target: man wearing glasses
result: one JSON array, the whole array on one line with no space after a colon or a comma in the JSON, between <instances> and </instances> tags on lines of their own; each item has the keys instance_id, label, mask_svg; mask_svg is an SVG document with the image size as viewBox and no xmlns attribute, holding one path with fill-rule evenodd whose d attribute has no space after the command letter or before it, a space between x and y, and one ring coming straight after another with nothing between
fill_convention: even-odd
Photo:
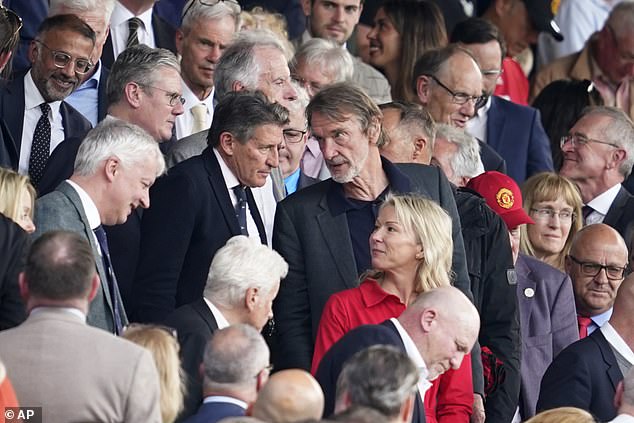
<instances>
[{"instance_id":1,"label":"man wearing glasses","mask_svg":"<svg viewBox=\"0 0 634 423\"><path fill-rule=\"evenodd\" d=\"M420 57L415 65L413 87L416 91L419 101L429 112L436 123L444 123L465 130L468 121L476 114L477 109L483 105L486 100L482 96L482 76L480 68L471 54L464 49L454 44L440 49L428 51ZM506 174L506 166L504 161L492 148L481 142L481 157L486 170L496 170Z\"/></svg>"},{"instance_id":2,"label":"man wearing glasses","mask_svg":"<svg viewBox=\"0 0 634 423\"><path fill-rule=\"evenodd\" d=\"M584 224L604 223L614 228L629 242L633 234L634 198L622 185L625 179L631 172L634 161L634 125L624 112L616 108L602 106L586 108L567 136L562 137L560 144L564 158L560 174L572 180L578 187L584 204L583 209Z\"/></svg>"},{"instance_id":3,"label":"man wearing glasses","mask_svg":"<svg viewBox=\"0 0 634 423\"><path fill-rule=\"evenodd\" d=\"M0 91L0 115L5 121L13 141L5 139L5 147L9 154L12 167L22 174L28 174L36 188L40 184L50 155L65 139L72 137L83 138L91 127L90 123L76 110L63 101L81 84L83 75L91 69L93 65L90 59L95 43L95 33L89 26L74 15L59 15L45 20L40 27L39 33L30 46L29 55L32 65L31 69L24 74L19 74Z\"/></svg>"},{"instance_id":4,"label":"man wearing glasses","mask_svg":"<svg viewBox=\"0 0 634 423\"><path fill-rule=\"evenodd\" d=\"M633 343L630 335L634 322L632 318L632 304L634 300L633 280L624 280L627 262L628 251L623 239L615 230L604 224L593 224L582 229L576 235L565 264L567 272L572 278L581 340L572 344L558 355L548 369L542 380L537 411L566 406L577 407L589 411L601 421L607 421L617 416L613 400L616 386L634 362Z\"/></svg>"}]
</instances>

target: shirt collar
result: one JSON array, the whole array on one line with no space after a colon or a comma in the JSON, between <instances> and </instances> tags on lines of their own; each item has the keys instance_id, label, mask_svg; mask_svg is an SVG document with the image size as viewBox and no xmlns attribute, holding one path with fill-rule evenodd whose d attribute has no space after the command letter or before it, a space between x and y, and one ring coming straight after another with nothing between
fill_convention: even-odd
<instances>
[{"instance_id":1,"label":"shirt collar","mask_svg":"<svg viewBox=\"0 0 634 423\"><path fill-rule=\"evenodd\" d=\"M613 308L611 307L606 311L600 314L593 316L590 317L593 323L597 325L599 328L603 326L608 322L611 317L613 312Z\"/></svg>"},{"instance_id":2,"label":"shirt collar","mask_svg":"<svg viewBox=\"0 0 634 423\"><path fill-rule=\"evenodd\" d=\"M80 198L81 203L88 220L89 225L92 230L96 229L101 224L101 220L100 215L98 209L96 205L87 192L80 186L76 183L71 180L65 180L77 193Z\"/></svg>"},{"instance_id":3,"label":"shirt collar","mask_svg":"<svg viewBox=\"0 0 634 423\"><path fill-rule=\"evenodd\" d=\"M39 306L32 309L28 314L33 315L44 312L48 310L53 310L58 311L72 315L79 318L82 322L86 323L86 316L83 312L76 308L70 307L61 307L43 306Z\"/></svg>"},{"instance_id":4,"label":"shirt collar","mask_svg":"<svg viewBox=\"0 0 634 423\"><path fill-rule=\"evenodd\" d=\"M78 90L85 88L95 88L99 86L100 79L102 72L101 60L98 60L95 66L95 70L96 69L94 73L89 79L85 81L79 86Z\"/></svg>"},{"instance_id":5,"label":"shirt collar","mask_svg":"<svg viewBox=\"0 0 634 423\"><path fill-rule=\"evenodd\" d=\"M209 308L216 321L216 323L218 327L218 329L222 329L227 327L231 325L229 323L218 308L210 301L207 298L203 297L203 299Z\"/></svg>"},{"instance_id":6,"label":"shirt collar","mask_svg":"<svg viewBox=\"0 0 634 423\"><path fill-rule=\"evenodd\" d=\"M232 397L217 395L211 395L213 396L208 396L203 399L203 404L214 403L230 403L236 405L245 410L247 409L248 405L247 403L243 401L236 398Z\"/></svg>"},{"instance_id":7,"label":"shirt collar","mask_svg":"<svg viewBox=\"0 0 634 423\"><path fill-rule=\"evenodd\" d=\"M364 282L359 285L360 293L363 301L366 308L369 308L381 303L388 297L392 297L400 303L402 303L398 297L383 290L375 279L370 278L366 278Z\"/></svg>"},{"instance_id":8,"label":"shirt collar","mask_svg":"<svg viewBox=\"0 0 634 423\"><path fill-rule=\"evenodd\" d=\"M185 106L188 111L193 107L198 104L203 104L207 105L208 110L213 110L213 98L215 90L215 87L213 87L208 97L202 100L201 100L195 95L182 78L181 77L182 95L186 101Z\"/></svg>"},{"instance_id":9,"label":"shirt collar","mask_svg":"<svg viewBox=\"0 0 634 423\"><path fill-rule=\"evenodd\" d=\"M136 16L119 2L120 1L115 1L115 5L111 17L110 22L111 26L117 26L127 21L131 18ZM140 19L143 23L145 29L151 27L151 23L153 8L149 8L149 9L136 17Z\"/></svg>"},{"instance_id":10,"label":"shirt collar","mask_svg":"<svg viewBox=\"0 0 634 423\"><path fill-rule=\"evenodd\" d=\"M407 332L396 318L391 318L390 320L395 326L404 345L407 354L419 370L420 374L418 385L418 388L421 395L421 399L424 398L425 392L431 387L432 383L427 379L428 375L428 368L420 352Z\"/></svg>"},{"instance_id":11,"label":"shirt collar","mask_svg":"<svg viewBox=\"0 0 634 423\"><path fill-rule=\"evenodd\" d=\"M381 156L382 166L388 180L388 186L384 192L374 201L382 202L387 192L404 193L410 192L410 181L397 167L388 160ZM332 185L327 195L328 204L332 214L336 216L351 210L363 207L360 203L347 198L343 188L343 184L338 183Z\"/></svg>"},{"instance_id":12,"label":"shirt collar","mask_svg":"<svg viewBox=\"0 0 634 423\"><path fill-rule=\"evenodd\" d=\"M621 188L621 184L616 184L587 203L588 206L592 207L593 210L598 212L606 216L614 200L618 194Z\"/></svg>"},{"instance_id":13,"label":"shirt collar","mask_svg":"<svg viewBox=\"0 0 634 423\"><path fill-rule=\"evenodd\" d=\"M231 191L235 186L240 185L240 182L230 169L217 149L214 146L213 151L215 155L221 169L222 176L229 191Z\"/></svg>"},{"instance_id":14,"label":"shirt collar","mask_svg":"<svg viewBox=\"0 0 634 423\"><path fill-rule=\"evenodd\" d=\"M600 329L606 339L615 350L616 350L628 361L630 365L634 365L634 353L632 350L618 333L611 325L609 322L606 322Z\"/></svg>"},{"instance_id":15,"label":"shirt collar","mask_svg":"<svg viewBox=\"0 0 634 423\"><path fill-rule=\"evenodd\" d=\"M24 78L24 90L25 110L29 110L41 106L39 105L46 102L32 79L31 70L29 70ZM51 109L51 119L54 123L58 117L61 103L61 101L48 102Z\"/></svg>"}]
</instances>

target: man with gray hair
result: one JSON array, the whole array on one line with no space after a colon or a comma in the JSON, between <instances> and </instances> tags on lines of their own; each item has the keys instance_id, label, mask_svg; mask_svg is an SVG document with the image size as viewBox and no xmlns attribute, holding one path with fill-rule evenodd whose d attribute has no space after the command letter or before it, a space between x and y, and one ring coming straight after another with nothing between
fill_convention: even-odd
<instances>
[{"instance_id":1,"label":"man with gray hair","mask_svg":"<svg viewBox=\"0 0 634 423\"><path fill-rule=\"evenodd\" d=\"M83 235L68 231L52 231L41 236L34 243L29 253L25 269L19 276L20 291L29 313L27 320L18 327L0 332L0 354L21 403L41 408L40 421L52 422L59 421L141 422L160 423L160 390L159 379L152 355L146 349L85 324L90 302L100 291L100 282L95 267L95 256L90 244Z\"/></svg>"},{"instance_id":2,"label":"man with gray hair","mask_svg":"<svg viewBox=\"0 0 634 423\"><path fill-rule=\"evenodd\" d=\"M185 112L176 119L176 138L180 139L195 133L208 129L212 123L214 102L214 71L223 52L229 45L237 29L239 16L241 10L239 4L233 1L221 1L209 5L196 0L190 0L184 5L181 28L176 31L176 48L181 57L181 74L183 95L186 101L185 106Z\"/></svg>"},{"instance_id":3,"label":"man with gray hair","mask_svg":"<svg viewBox=\"0 0 634 423\"><path fill-rule=\"evenodd\" d=\"M244 415L248 407L255 402L258 392L267 381L271 370L269 349L261 334L248 324L236 324L216 331L207 344L205 348L201 369L203 380L203 403L196 414L185 420L184 423L215 423L227 417Z\"/></svg>"},{"instance_id":4,"label":"man with gray hair","mask_svg":"<svg viewBox=\"0 0 634 423\"><path fill-rule=\"evenodd\" d=\"M201 401L202 383L199 370L205 345L215 331L233 324L246 323L260 331L272 317L272 302L278 291L281 278L285 277L288 271L288 265L277 252L251 239L240 235L229 239L226 245L219 249L212 260L203 294L200 298L189 304L183 305L170 314L165 321L167 325L176 329L181 349L181 363L187 375L187 393L181 418L189 416L195 412Z\"/></svg>"},{"instance_id":5,"label":"man with gray hair","mask_svg":"<svg viewBox=\"0 0 634 423\"><path fill-rule=\"evenodd\" d=\"M116 119L107 119L90 131L79 148L75 162L75 168L72 176L58 186L56 190L38 199L35 204L36 238L48 231L62 229L77 232L90 242L94 255L101 283L87 315L87 323L119 335L127 320L110 257L106 235L102 225L116 225L124 223L136 207L148 208L150 204L149 189L156 178L164 172L165 164L157 143L144 131L135 125Z\"/></svg>"},{"instance_id":6,"label":"man with gray hair","mask_svg":"<svg viewBox=\"0 0 634 423\"><path fill-rule=\"evenodd\" d=\"M353 355L345 364L337 380L335 413L339 413L348 408L361 406L376 409L385 417L387 423L406 423L411 422L419 377L419 370L406 353L393 346L385 345L374 345Z\"/></svg>"},{"instance_id":7,"label":"man with gray hair","mask_svg":"<svg viewBox=\"0 0 634 423\"><path fill-rule=\"evenodd\" d=\"M631 173L634 162L634 125L628 116L619 109L612 107L598 106L586 108L578 120L569 131L569 135L562 137L561 146L564 160L559 174L572 180L578 187L584 204L583 213L584 225L596 223L604 223L616 229L624 239L630 240L634 229L634 197L621 185Z\"/></svg>"},{"instance_id":8,"label":"man with gray hair","mask_svg":"<svg viewBox=\"0 0 634 423\"><path fill-rule=\"evenodd\" d=\"M439 124L437 128L436 140L433 149L433 153L431 163L441 168L449 180L451 182L458 187L464 187L470 179L484 172L484 168L480 156L480 148L476 139L463 131L445 124Z\"/></svg>"},{"instance_id":9,"label":"man with gray hair","mask_svg":"<svg viewBox=\"0 0 634 423\"><path fill-rule=\"evenodd\" d=\"M617 407L618 415L608 423L630 423L634 422L634 368L631 368L624 377L617 387L614 402Z\"/></svg>"},{"instance_id":10,"label":"man with gray hair","mask_svg":"<svg viewBox=\"0 0 634 423\"><path fill-rule=\"evenodd\" d=\"M90 59L94 65L83 77L82 83L65 101L71 105L89 120L93 127L105 117L107 105L106 100L106 86L109 74L109 70L101 63L101 57L104 45L109 34L109 23L116 0L50 0L48 16L67 14L74 14L88 24L93 30L96 36L95 45Z\"/></svg>"}]
</instances>

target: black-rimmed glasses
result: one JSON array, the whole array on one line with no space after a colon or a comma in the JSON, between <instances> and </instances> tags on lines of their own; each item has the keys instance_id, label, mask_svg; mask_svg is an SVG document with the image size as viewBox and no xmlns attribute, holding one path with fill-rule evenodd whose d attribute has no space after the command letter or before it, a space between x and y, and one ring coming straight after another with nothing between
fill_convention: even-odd
<instances>
[{"instance_id":1,"label":"black-rimmed glasses","mask_svg":"<svg viewBox=\"0 0 634 423\"><path fill-rule=\"evenodd\" d=\"M596 277L602 270L606 270L606 275L609 280L619 280L623 279L625 275L626 267L622 267L610 265L602 265L597 263L589 262L584 262L578 259L571 255L567 255L572 261L579 265L583 274L590 277Z\"/></svg>"},{"instance_id":2,"label":"black-rimmed glasses","mask_svg":"<svg viewBox=\"0 0 634 423\"><path fill-rule=\"evenodd\" d=\"M430 74L431 75L426 75L434 80L438 85L449 93L452 97L452 102L456 104L463 105L471 101L475 108L478 109L482 107L486 101L486 97L482 96L474 96L461 92L455 92L440 81L435 76Z\"/></svg>"},{"instance_id":3,"label":"black-rimmed glasses","mask_svg":"<svg viewBox=\"0 0 634 423\"><path fill-rule=\"evenodd\" d=\"M169 91L159 87L148 85L143 84L139 84L140 86L155 89L164 92L169 99L169 106L174 108L177 104L184 105L186 100L180 93Z\"/></svg>"},{"instance_id":4,"label":"black-rimmed glasses","mask_svg":"<svg viewBox=\"0 0 634 423\"><path fill-rule=\"evenodd\" d=\"M93 65L89 58L75 58L69 54L63 51L53 50L40 40L33 40L45 48L50 52L53 59L53 62L56 67L61 69L65 68L74 58L74 72L81 75L85 74L92 69Z\"/></svg>"},{"instance_id":5,"label":"black-rimmed glasses","mask_svg":"<svg viewBox=\"0 0 634 423\"><path fill-rule=\"evenodd\" d=\"M302 131L295 129L289 128L283 130L283 135L286 142L289 143L293 144L301 142L304 136L307 132L307 130Z\"/></svg>"},{"instance_id":6,"label":"black-rimmed glasses","mask_svg":"<svg viewBox=\"0 0 634 423\"><path fill-rule=\"evenodd\" d=\"M184 11L181 16L184 19L187 14L194 4L198 2L202 5L207 6L213 6L221 2L228 3L232 5L237 6L237 12L239 13L241 9L238 1L234 0L192 0Z\"/></svg>"}]
</instances>

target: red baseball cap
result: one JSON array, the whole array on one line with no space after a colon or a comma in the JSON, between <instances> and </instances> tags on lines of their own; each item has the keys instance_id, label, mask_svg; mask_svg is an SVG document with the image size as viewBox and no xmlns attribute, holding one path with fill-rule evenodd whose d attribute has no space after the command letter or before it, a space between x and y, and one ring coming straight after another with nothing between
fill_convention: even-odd
<instances>
[{"instance_id":1,"label":"red baseball cap","mask_svg":"<svg viewBox=\"0 0 634 423\"><path fill-rule=\"evenodd\" d=\"M474 190L484 197L486 202L505 222L508 228L511 230L522 224L534 224L534 222L522 208L522 197L520 189L516 182L511 177L496 171L488 171L473 178L468 182L467 187Z\"/></svg>"}]
</instances>

